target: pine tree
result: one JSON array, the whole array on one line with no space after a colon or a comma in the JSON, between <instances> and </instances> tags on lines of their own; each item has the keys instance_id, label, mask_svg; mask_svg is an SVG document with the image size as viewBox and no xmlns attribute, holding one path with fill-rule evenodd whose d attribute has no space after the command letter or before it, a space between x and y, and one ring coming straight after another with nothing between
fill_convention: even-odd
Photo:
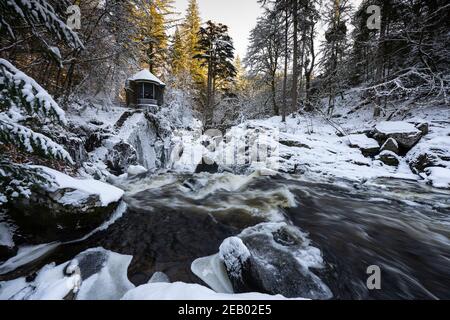
<instances>
[{"instance_id":1,"label":"pine tree","mask_svg":"<svg viewBox=\"0 0 450 320\"><path fill-rule=\"evenodd\" d=\"M195 56L201 63L202 67L207 67L208 72L207 79L207 84L205 110L205 119L206 125L210 125L212 123L213 111L215 104L215 94L218 87L218 82L224 81L225 83L236 76L236 70L233 64L234 54L234 49L232 40L228 33L228 28L226 25L213 23L212 21L208 21L206 27L200 27L198 49L201 53Z\"/></svg>"},{"instance_id":2,"label":"pine tree","mask_svg":"<svg viewBox=\"0 0 450 320\"><path fill-rule=\"evenodd\" d=\"M173 0L154 0L152 1L144 2L139 6L136 7L135 14L135 18L137 21L139 32L136 40L143 45L144 57L144 62L153 73L162 73L163 69L166 65L166 61L168 61L169 38L167 34L167 30L172 22L170 17L173 13Z\"/></svg>"},{"instance_id":3,"label":"pine tree","mask_svg":"<svg viewBox=\"0 0 450 320\"><path fill-rule=\"evenodd\" d=\"M171 47L171 68L172 74L178 77L183 73L187 71L188 66L188 60L186 56L186 53L182 38L178 27L177 27L173 37L173 43Z\"/></svg>"},{"instance_id":4,"label":"pine tree","mask_svg":"<svg viewBox=\"0 0 450 320\"><path fill-rule=\"evenodd\" d=\"M187 59L188 66L187 67L188 71L192 78L196 83L204 83L206 76L206 71L199 61L200 60L193 58L201 53L200 52L197 45L199 41L199 34L201 25L201 21L198 3L197 0L189 0L189 4L187 9L186 14L181 30L182 38L185 45L185 52Z\"/></svg>"},{"instance_id":5,"label":"pine tree","mask_svg":"<svg viewBox=\"0 0 450 320\"><path fill-rule=\"evenodd\" d=\"M66 121L64 112L47 92L33 79L22 72L5 59L0 59L0 147L13 146L22 150L27 153L31 153L72 163L73 161L68 153L64 148L36 130L46 124L57 123L64 125ZM1 18L1 33L7 31L11 37L15 37L18 33L23 32L12 19L22 19L24 23L35 32L44 26L55 39L63 40L74 48L84 48L77 35L67 27L50 4L44 0L29 1L0 1L1 11L9 13ZM51 183L48 177L38 169L15 163L14 164L2 150L0 158L0 202L3 203L20 194L28 197L29 187L36 183ZM52 52L55 59L60 59L59 51L50 45L51 37L40 34L36 36L45 48Z\"/></svg>"}]
</instances>

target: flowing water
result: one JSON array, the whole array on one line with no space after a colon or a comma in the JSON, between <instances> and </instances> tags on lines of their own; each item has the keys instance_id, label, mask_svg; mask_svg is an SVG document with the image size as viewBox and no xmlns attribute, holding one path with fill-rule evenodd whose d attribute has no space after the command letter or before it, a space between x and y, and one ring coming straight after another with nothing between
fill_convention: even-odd
<instances>
[{"instance_id":1,"label":"flowing water","mask_svg":"<svg viewBox=\"0 0 450 320\"><path fill-rule=\"evenodd\" d=\"M155 271L165 272L172 281L178 281L202 283L190 270L191 263L197 258L217 253L219 246L225 238L239 234L243 229L267 221L283 221L295 226L307 235L313 246L321 250L325 267L314 272L330 288L335 299L384 299L417 298L423 299L450 298L450 192L431 188L414 182L395 180L374 181L370 183L356 184L342 180L323 182L306 181L294 176L239 176L231 174L198 174L189 176L165 174L157 176L141 176L120 184L126 191L127 212L106 230L97 233L82 241L58 246L41 259L0 277L0 280L10 279L33 271L52 261L59 263L67 261L85 249L100 246L118 253L132 255L133 260L128 271L129 278L135 285L146 283ZM381 290L369 290L366 285L367 267L377 265L381 270Z\"/></svg>"}]
</instances>

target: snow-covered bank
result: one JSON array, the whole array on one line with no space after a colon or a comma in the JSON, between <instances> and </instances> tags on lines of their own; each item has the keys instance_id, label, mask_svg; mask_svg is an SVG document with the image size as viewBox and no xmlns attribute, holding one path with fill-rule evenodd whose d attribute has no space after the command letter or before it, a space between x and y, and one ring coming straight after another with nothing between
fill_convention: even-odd
<instances>
[{"instance_id":1,"label":"snow-covered bank","mask_svg":"<svg viewBox=\"0 0 450 320\"><path fill-rule=\"evenodd\" d=\"M426 109L420 117L413 117L400 121L368 120L359 114L350 119L348 115L344 119L338 118L330 120L317 116L313 117L309 114L288 117L286 123L281 122L281 116L262 120L249 120L228 130L222 137L219 133L215 136L187 133L178 143L177 153L182 155L174 161L173 169L192 173L203 158L218 164L219 170L248 173L261 168L267 168L286 173L298 174L315 179L324 179L343 178L358 181L364 181L383 177L424 181L436 187L449 188L448 178L450 167L450 126L446 121L442 122L442 112L446 112L450 119L450 111L437 108ZM426 165L418 171L415 162Z\"/></svg>"}]
</instances>

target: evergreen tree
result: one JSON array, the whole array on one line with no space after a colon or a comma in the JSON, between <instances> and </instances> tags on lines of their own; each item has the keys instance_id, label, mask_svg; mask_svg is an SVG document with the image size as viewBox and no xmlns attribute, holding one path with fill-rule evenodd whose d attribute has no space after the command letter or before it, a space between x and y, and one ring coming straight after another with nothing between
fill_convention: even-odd
<instances>
[{"instance_id":1,"label":"evergreen tree","mask_svg":"<svg viewBox=\"0 0 450 320\"><path fill-rule=\"evenodd\" d=\"M73 161L67 151L48 137L38 132L41 127L49 124L56 123L64 125L66 121L64 112L47 92L33 79L18 69L5 59L0 59L0 148L17 148L29 153L73 163ZM17 24L13 24L11 19L21 17L28 27L36 31L44 26L53 38L42 35L36 36L53 54L54 59L60 59L59 51L49 45L50 41L56 39L63 40L75 48L84 48L77 35L65 25L49 2L43 0L35 1L31 0L26 3L22 1L4 1L0 3L2 10L7 10L9 14L2 18L1 22L2 26L1 32L8 32L11 37L16 37L24 29L16 28ZM49 178L38 169L15 163L2 150L0 158L0 202L4 202L11 198L19 195L28 196L28 189L35 183L50 183Z\"/></svg>"},{"instance_id":2,"label":"evergreen tree","mask_svg":"<svg viewBox=\"0 0 450 320\"><path fill-rule=\"evenodd\" d=\"M218 24L208 21L205 27L200 27L198 49L201 53L195 56L208 71L207 78L206 100L205 107L205 121L208 126L212 123L213 110L215 105L215 94L219 84L228 83L236 74L236 70L233 64L234 54L234 49L232 40L228 33L228 26L218 23Z\"/></svg>"},{"instance_id":3,"label":"evergreen tree","mask_svg":"<svg viewBox=\"0 0 450 320\"><path fill-rule=\"evenodd\" d=\"M172 21L170 17L173 13L173 0L152 0L154 1L143 2L140 6L136 6L135 13L135 18L137 21L139 32L136 40L143 45L143 50L145 54L144 62L148 67L152 73L162 73L163 69L166 65L166 61L168 61L169 38L167 34L167 30L171 25Z\"/></svg>"},{"instance_id":4,"label":"evergreen tree","mask_svg":"<svg viewBox=\"0 0 450 320\"><path fill-rule=\"evenodd\" d=\"M183 73L187 71L188 60L186 56L186 52L183 43L179 29L177 27L173 37L173 43L171 49L171 68L172 74L178 77Z\"/></svg>"},{"instance_id":5,"label":"evergreen tree","mask_svg":"<svg viewBox=\"0 0 450 320\"><path fill-rule=\"evenodd\" d=\"M201 64L199 60L194 58L196 56L201 53L198 48L199 37L199 33L201 25L201 21L198 3L197 0L189 0L189 4L187 9L185 18L182 27L181 32L188 64L187 68L189 73L194 81L198 83L204 83L206 76L206 70Z\"/></svg>"}]
</instances>

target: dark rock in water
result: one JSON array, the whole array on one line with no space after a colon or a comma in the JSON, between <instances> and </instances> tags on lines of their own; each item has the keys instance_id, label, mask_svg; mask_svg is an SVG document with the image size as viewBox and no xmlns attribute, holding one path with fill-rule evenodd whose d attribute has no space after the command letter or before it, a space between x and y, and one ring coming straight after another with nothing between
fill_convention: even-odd
<instances>
[{"instance_id":1,"label":"dark rock in water","mask_svg":"<svg viewBox=\"0 0 450 320\"><path fill-rule=\"evenodd\" d=\"M59 189L55 191L50 191L42 186L35 185L29 198L19 197L14 201L10 201L7 205L8 213L20 230L20 234L26 238L27 242L34 244L65 240L71 240L79 238L96 228L108 218L118 206L119 202L113 202L106 206L102 206L99 195L83 193L83 191L69 188ZM76 197L78 201L66 201L63 199L70 199Z\"/></svg>"},{"instance_id":2,"label":"dark rock in water","mask_svg":"<svg viewBox=\"0 0 450 320\"><path fill-rule=\"evenodd\" d=\"M224 263L235 292L239 293L248 292L259 292L271 294L280 294L286 297L299 297L315 299L328 299L332 297L332 293L324 283L312 272L306 263L299 262L299 256L314 260L318 250L307 245L305 240L300 233L284 224L264 223L245 230L239 235L240 239L235 237L225 240L220 249L220 258ZM316 250L311 256L306 256Z\"/></svg>"},{"instance_id":3,"label":"dark rock in water","mask_svg":"<svg viewBox=\"0 0 450 320\"><path fill-rule=\"evenodd\" d=\"M203 158L202 162L196 167L195 173L200 173L204 172L209 173L217 173L219 169L219 167L217 163L209 159Z\"/></svg>"},{"instance_id":4,"label":"dark rock in water","mask_svg":"<svg viewBox=\"0 0 450 320\"><path fill-rule=\"evenodd\" d=\"M386 150L382 152L381 152L379 156L377 156L377 159L381 161L385 164L391 166L398 166L399 164L399 160L397 155L390 151Z\"/></svg>"},{"instance_id":5,"label":"dark rock in water","mask_svg":"<svg viewBox=\"0 0 450 320\"><path fill-rule=\"evenodd\" d=\"M398 155L399 153L399 148L398 144L396 140L392 138L389 138L382 146L380 150L381 152L386 151L390 151Z\"/></svg>"}]
</instances>

